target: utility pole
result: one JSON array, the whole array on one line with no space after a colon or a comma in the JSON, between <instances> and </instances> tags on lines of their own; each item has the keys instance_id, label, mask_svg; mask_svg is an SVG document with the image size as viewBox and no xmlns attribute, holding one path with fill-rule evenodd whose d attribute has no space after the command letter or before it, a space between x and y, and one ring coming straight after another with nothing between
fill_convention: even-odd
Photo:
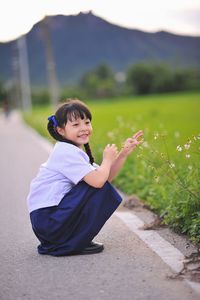
<instances>
[{"instance_id":1,"label":"utility pole","mask_svg":"<svg viewBox=\"0 0 200 300\"><path fill-rule=\"evenodd\" d=\"M56 107L58 103L59 99L59 92L58 83L56 75L55 65L53 55L53 51L52 46L49 29L48 20L46 16L41 23L42 25L43 36L44 46L45 44L46 60L47 70L49 86L50 90L51 102L54 107Z\"/></svg>"},{"instance_id":2,"label":"utility pole","mask_svg":"<svg viewBox=\"0 0 200 300\"><path fill-rule=\"evenodd\" d=\"M30 83L29 72L29 68L27 51L26 38L24 35L17 40L17 42L19 53L19 63L20 83L21 89L22 105L22 109L29 112L32 110L31 93Z\"/></svg>"}]
</instances>

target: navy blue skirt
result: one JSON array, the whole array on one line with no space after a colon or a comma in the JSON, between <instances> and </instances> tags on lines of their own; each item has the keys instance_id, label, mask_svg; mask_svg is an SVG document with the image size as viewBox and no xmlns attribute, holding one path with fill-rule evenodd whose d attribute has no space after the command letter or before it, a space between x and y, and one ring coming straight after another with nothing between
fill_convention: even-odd
<instances>
[{"instance_id":1,"label":"navy blue skirt","mask_svg":"<svg viewBox=\"0 0 200 300\"><path fill-rule=\"evenodd\" d=\"M30 217L33 230L35 234L41 243L38 247L38 252L41 254L46 254L56 256L63 256L72 254L77 252L89 245L89 244L98 233L106 222L122 201L122 198L110 183L106 182L103 187L98 189L92 187L83 181L81 181L68 192L57 206L48 207L35 210L30 213Z\"/></svg>"}]
</instances>

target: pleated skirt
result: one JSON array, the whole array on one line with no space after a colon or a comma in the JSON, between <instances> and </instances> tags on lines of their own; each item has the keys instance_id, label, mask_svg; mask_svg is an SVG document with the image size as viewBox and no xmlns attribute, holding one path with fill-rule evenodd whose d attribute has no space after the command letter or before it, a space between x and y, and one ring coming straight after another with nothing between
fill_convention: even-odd
<instances>
[{"instance_id":1,"label":"pleated skirt","mask_svg":"<svg viewBox=\"0 0 200 300\"><path fill-rule=\"evenodd\" d=\"M56 256L62 256L75 254L87 247L103 226L120 204L122 200L121 196L109 182L106 182L102 188L95 188L90 186L82 180L68 192L57 206L42 208L35 210L30 213L30 218L33 230L40 242L38 247L38 251L40 254L44 254Z\"/></svg>"}]
</instances>

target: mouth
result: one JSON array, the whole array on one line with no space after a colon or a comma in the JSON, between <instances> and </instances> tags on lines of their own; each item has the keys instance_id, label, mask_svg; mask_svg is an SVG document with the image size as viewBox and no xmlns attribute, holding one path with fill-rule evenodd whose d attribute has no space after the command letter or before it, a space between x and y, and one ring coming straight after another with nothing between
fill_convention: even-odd
<instances>
[{"instance_id":1,"label":"mouth","mask_svg":"<svg viewBox=\"0 0 200 300\"><path fill-rule=\"evenodd\" d=\"M83 135L78 136L78 138L86 138L90 135L86 134L81 134Z\"/></svg>"}]
</instances>

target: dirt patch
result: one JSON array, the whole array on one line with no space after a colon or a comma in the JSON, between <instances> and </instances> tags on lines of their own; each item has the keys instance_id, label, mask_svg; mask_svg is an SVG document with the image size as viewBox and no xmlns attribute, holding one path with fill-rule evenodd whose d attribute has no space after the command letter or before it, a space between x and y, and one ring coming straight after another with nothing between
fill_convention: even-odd
<instances>
[{"instance_id":1,"label":"dirt patch","mask_svg":"<svg viewBox=\"0 0 200 300\"><path fill-rule=\"evenodd\" d=\"M185 259L183 262L183 268L181 271L174 275L168 277L168 278L173 279L187 279L194 282L200 283L200 249L198 249L198 251L193 253L190 255L185 257Z\"/></svg>"}]
</instances>

